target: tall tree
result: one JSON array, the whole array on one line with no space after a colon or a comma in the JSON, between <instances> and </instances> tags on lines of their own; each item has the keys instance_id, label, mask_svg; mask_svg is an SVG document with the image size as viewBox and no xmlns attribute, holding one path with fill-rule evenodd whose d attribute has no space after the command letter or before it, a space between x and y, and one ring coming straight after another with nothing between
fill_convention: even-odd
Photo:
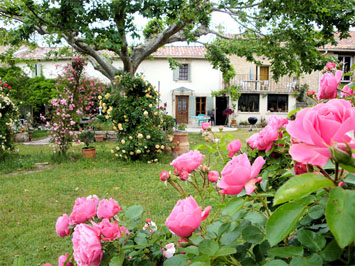
<instances>
[{"instance_id":1,"label":"tall tree","mask_svg":"<svg viewBox=\"0 0 355 266\"><path fill-rule=\"evenodd\" d=\"M220 68L225 72L230 72L229 62L223 54L233 53L242 56L246 56L248 60L258 62L258 56L262 55L271 60L274 67L274 75L279 76L291 73L307 72L319 66L321 57L316 48L330 42L334 42L334 34L338 32L341 38L345 37L350 27L355 25L355 2L346 0L217 0L213 1L203 0L89 0L0 0L0 18L3 26L0 32L0 37L3 45L18 45L23 42L32 42L34 33L43 35L50 44L57 44L64 40L78 52L86 55L95 68L112 81L118 69L114 67L111 60L98 51L107 49L121 58L125 72L135 73L140 63L159 48L165 45L180 41L194 42L201 36L212 33L227 41L221 41L208 45L210 58L214 66ZM211 16L215 12L229 14L240 26L240 34L233 36L225 35L211 27ZM139 16L148 20L147 26L142 32L134 19Z\"/></svg>"}]
</instances>

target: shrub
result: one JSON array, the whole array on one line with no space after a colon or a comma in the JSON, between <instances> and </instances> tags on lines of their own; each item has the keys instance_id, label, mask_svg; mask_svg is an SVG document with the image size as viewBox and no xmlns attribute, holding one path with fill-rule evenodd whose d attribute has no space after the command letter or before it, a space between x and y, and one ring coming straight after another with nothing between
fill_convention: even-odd
<instances>
[{"instance_id":1,"label":"shrub","mask_svg":"<svg viewBox=\"0 0 355 266\"><path fill-rule=\"evenodd\" d=\"M17 108L9 97L8 93L4 92L9 90L9 86L1 82L0 89L0 159L4 157L7 152L13 150L12 139L12 132L11 127L13 123L17 118L18 112Z\"/></svg>"},{"instance_id":2,"label":"shrub","mask_svg":"<svg viewBox=\"0 0 355 266\"><path fill-rule=\"evenodd\" d=\"M93 131L87 130L89 131L84 131L80 133L79 137L80 141L84 143L85 144L85 148L89 148L90 144L94 142L94 137L95 135Z\"/></svg>"},{"instance_id":3,"label":"shrub","mask_svg":"<svg viewBox=\"0 0 355 266\"><path fill-rule=\"evenodd\" d=\"M142 76L138 75L134 76L125 72L117 75L115 83L117 87L112 94L108 93L101 98L102 111L107 119L112 122L115 131L117 129L118 143L114 155L123 159L140 160L146 160L150 162L156 162L160 153L162 153L167 144L167 134L171 129L171 119L167 120L168 118L163 115L163 111L157 108L158 98L158 93L149 82L145 81ZM120 93L124 90L124 94ZM166 121L164 124L164 117Z\"/></svg>"}]
</instances>

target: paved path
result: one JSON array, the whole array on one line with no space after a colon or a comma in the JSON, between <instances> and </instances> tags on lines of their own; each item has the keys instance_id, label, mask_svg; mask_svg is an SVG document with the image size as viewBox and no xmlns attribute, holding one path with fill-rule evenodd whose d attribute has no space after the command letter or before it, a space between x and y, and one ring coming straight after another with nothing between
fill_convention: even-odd
<instances>
[{"instance_id":1,"label":"paved path","mask_svg":"<svg viewBox=\"0 0 355 266\"><path fill-rule=\"evenodd\" d=\"M26 145L48 145L49 143L50 138L43 138L45 139L35 140L37 141L25 142L22 144Z\"/></svg>"},{"instance_id":2,"label":"paved path","mask_svg":"<svg viewBox=\"0 0 355 266\"><path fill-rule=\"evenodd\" d=\"M200 133L202 131L201 127L187 127L186 130L187 132L194 133ZM237 128L223 127L223 132L227 132L236 131L239 129ZM212 126L212 131L215 132L219 132L219 126Z\"/></svg>"}]
</instances>

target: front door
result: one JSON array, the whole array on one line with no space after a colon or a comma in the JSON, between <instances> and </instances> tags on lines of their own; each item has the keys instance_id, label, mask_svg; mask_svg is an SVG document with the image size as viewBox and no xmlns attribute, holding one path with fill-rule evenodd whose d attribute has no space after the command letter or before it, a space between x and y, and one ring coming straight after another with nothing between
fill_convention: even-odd
<instances>
[{"instance_id":1,"label":"front door","mask_svg":"<svg viewBox=\"0 0 355 266\"><path fill-rule=\"evenodd\" d=\"M221 97L216 97L216 125L225 125L227 121L227 116L223 115L223 112L227 109L228 105L228 101L229 101L228 97L224 96L219 96Z\"/></svg>"},{"instance_id":2,"label":"front door","mask_svg":"<svg viewBox=\"0 0 355 266\"><path fill-rule=\"evenodd\" d=\"M189 96L176 96L176 119L178 124L182 123L187 124L188 122L188 112L189 100Z\"/></svg>"}]
</instances>

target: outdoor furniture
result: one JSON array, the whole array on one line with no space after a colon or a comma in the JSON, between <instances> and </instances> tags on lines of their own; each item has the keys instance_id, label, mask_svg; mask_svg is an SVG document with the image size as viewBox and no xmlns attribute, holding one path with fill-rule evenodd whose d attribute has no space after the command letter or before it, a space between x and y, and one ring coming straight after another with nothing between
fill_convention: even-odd
<instances>
[{"instance_id":1,"label":"outdoor furniture","mask_svg":"<svg viewBox=\"0 0 355 266\"><path fill-rule=\"evenodd\" d=\"M210 116L208 116L204 114L201 114L197 116L193 116L190 118L198 120L198 124L199 126L201 122L207 122L211 119Z\"/></svg>"}]
</instances>

